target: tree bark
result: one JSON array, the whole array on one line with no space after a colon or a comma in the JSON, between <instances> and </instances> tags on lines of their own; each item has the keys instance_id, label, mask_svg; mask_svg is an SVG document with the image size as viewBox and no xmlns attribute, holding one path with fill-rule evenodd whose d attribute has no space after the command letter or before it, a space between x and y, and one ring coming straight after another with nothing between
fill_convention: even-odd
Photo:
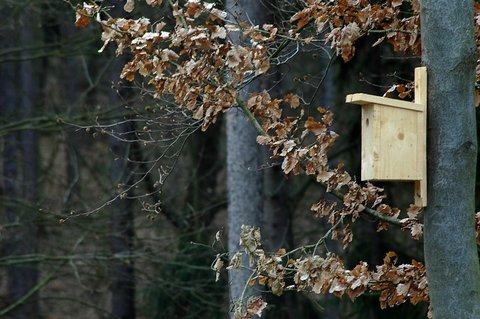
<instances>
[{"instance_id":1,"label":"tree bark","mask_svg":"<svg viewBox=\"0 0 480 319\"><path fill-rule=\"evenodd\" d=\"M241 110L233 109L227 115L227 164L228 206L228 248L230 253L240 252L239 241L240 226L245 225L260 227L263 205L262 187L263 181L263 175L259 168L262 158L259 146L256 142L256 132L252 125L248 121ZM230 295L230 299L234 303L240 298L251 273L245 269L229 271ZM251 288L246 290L248 290L244 296L246 299L254 293ZM248 267L248 262L246 256L242 264Z\"/></svg>"},{"instance_id":2,"label":"tree bark","mask_svg":"<svg viewBox=\"0 0 480 319\"><path fill-rule=\"evenodd\" d=\"M292 241L291 216L292 212L288 200L288 183L283 172L280 167L278 162L272 162L274 166L266 170L264 179L266 196L264 208L263 225L263 230L262 234L264 234L266 247L269 251L274 252L281 248L291 249L293 245Z\"/></svg>"},{"instance_id":3,"label":"tree bark","mask_svg":"<svg viewBox=\"0 0 480 319\"><path fill-rule=\"evenodd\" d=\"M263 207L263 173L260 167L263 157L261 148L256 142L257 132L240 109L231 109L227 115L227 176L228 198L228 249L231 254L240 251L239 242L239 235L241 226L246 225L259 227L261 222ZM228 0L226 4L227 10L241 20L246 21L251 20L255 23L261 23L265 16L265 10L261 1L235 0ZM244 289L246 289L242 302L244 302L255 293L255 288L246 287L251 272L243 268L239 270L229 270L229 276L231 309L233 309L236 303L242 296ZM247 100L249 92L258 91L258 83L253 83L240 92L242 100ZM245 255L242 265L248 267L248 261ZM240 43L240 38L237 38L237 43Z\"/></svg>"},{"instance_id":4,"label":"tree bark","mask_svg":"<svg viewBox=\"0 0 480 319\"><path fill-rule=\"evenodd\" d=\"M111 307L112 317L118 319L126 319L135 318L135 276L133 260L127 259L114 259L111 266L112 278L112 284L111 288L112 296ZM111 249L113 255L126 254L131 254L133 249L134 227L134 217L132 204L131 200L118 198L113 204L111 219L112 226ZM111 144L113 155L117 159L113 161L111 174L114 185L121 183L127 185L132 184L131 175L133 169L129 162L130 147L126 143L112 137ZM121 134L122 138L128 139L132 138L134 128L131 122L127 122L116 126L116 134ZM132 195L130 191L127 195Z\"/></svg>"},{"instance_id":5,"label":"tree bark","mask_svg":"<svg viewBox=\"0 0 480 319\"><path fill-rule=\"evenodd\" d=\"M136 292L134 263L133 259L114 259L111 265L111 291L112 295L111 306L112 317L118 319L126 319L135 318L136 314L135 301ZM130 159L134 150L133 144L136 140L134 122L125 120L119 116L119 120L124 122L115 126L115 132L120 138L132 142L126 142L114 137L110 140L113 157L111 172L111 178L114 186L121 184L128 186L134 183L133 177L135 168ZM111 229L112 233L110 241L111 250L113 255L124 254L131 255L133 251L133 245L135 229L134 224L133 201L127 198L133 196L133 190L129 190L125 199L117 198L112 205L111 218ZM110 97L110 102L114 105L118 105L123 110L122 103L129 95L128 89L122 89L123 83L119 82L121 71L127 60L124 56L116 60L111 69L109 81L112 86ZM114 15L119 16L124 14L122 1L114 1Z\"/></svg>"},{"instance_id":6,"label":"tree bark","mask_svg":"<svg viewBox=\"0 0 480 319\"><path fill-rule=\"evenodd\" d=\"M5 237L4 246L6 256L22 256L36 253L36 227L34 223L36 216L36 211L30 207L35 206L36 196L37 162L38 162L35 133L31 131L25 131L20 134L11 133L4 137L4 182L5 196L13 201L17 201L22 204L14 207L7 205L6 210L6 222L15 226L9 229ZM2 65L2 100L0 108L6 121L21 118L33 117L35 102L38 97L38 82L36 78L35 63L28 59L18 63L10 62ZM7 298L10 305L18 303L6 317L13 319L40 318L39 308L35 293L28 296L26 300L22 301L37 285L38 277L38 271L36 263L11 265L7 267ZM16 44L20 46L26 46L34 44L34 20L29 10L19 18L18 23L22 25L17 34L19 40Z\"/></svg>"},{"instance_id":7,"label":"tree bark","mask_svg":"<svg viewBox=\"0 0 480 319\"><path fill-rule=\"evenodd\" d=\"M425 0L421 2L422 36L422 57L428 73L428 206L425 211L424 249L433 315L435 319L468 318L480 318L480 271L475 237L474 216L474 196L477 149L476 124L474 106L474 93L476 50L473 25L473 1Z\"/></svg>"},{"instance_id":8,"label":"tree bark","mask_svg":"<svg viewBox=\"0 0 480 319\"><path fill-rule=\"evenodd\" d=\"M124 319L135 318L135 281L134 262L130 259L114 259L111 266L112 278L112 287L111 285L112 299L111 310L113 318ZM116 125L114 133L123 139L132 141L130 144L115 137L111 137L111 147L114 158L112 162L111 175L112 181L114 186L121 184L128 186L133 183L132 176L134 168L131 164L130 159L130 149L131 143L135 143L135 127L132 122L129 121ZM132 200L128 199L118 198L113 202L111 216L112 233L110 242L112 254L131 254L133 249L134 231L134 217L132 204ZM119 93L112 90L111 101L116 104L120 103ZM131 197L133 192L134 191L127 191L127 197ZM118 72L113 71L113 76L118 78ZM119 67L113 70L119 71Z\"/></svg>"}]
</instances>

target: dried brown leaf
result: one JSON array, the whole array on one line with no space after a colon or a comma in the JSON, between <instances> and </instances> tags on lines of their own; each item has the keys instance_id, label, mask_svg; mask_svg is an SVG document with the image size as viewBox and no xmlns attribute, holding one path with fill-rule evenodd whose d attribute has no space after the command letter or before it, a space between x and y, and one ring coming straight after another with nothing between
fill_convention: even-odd
<instances>
[{"instance_id":1,"label":"dried brown leaf","mask_svg":"<svg viewBox=\"0 0 480 319\"><path fill-rule=\"evenodd\" d=\"M151 6L154 7L154 6L158 6L162 4L163 0L146 0L146 3Z\"/></svg>"},{"instance_id":2,"label":"dried brown leaf","mask_svg":"<svg viewBox=\"0 0 480 319\"><path fill-rule=\"evenodd\" d=\"M290 93L283 97L285 102L287 102L290 106L291 108L295 109L299 107L300 105L300 99L297 94Z\"/></svg>"},{"instance_id":3,"label":"dried brown leaf","mask_svg":"<svg viewBox=\"0 0 480 319\"><path fill-rule=\"evenodd\" d=\"M251 297L248 299L246 309L247 309L247 313L251 315L255 315L261 317L262 315L263 310L267 307L267 303L260 298L262 297L255 296L256 297Z\"/></svg>"},{"instance_id":4,"label":"dried brown leaf","mask_svg":"<svg viewBox=\"0 0 480 319\"><path fill-rule=\"evenodd\" d=\"M130 13L134 10L135 6L135 0L127 0L123 8L126 12Z\"/></svg>"},{"instance_id":5,"label":"dried brown leaf","mask_svg":"<svg viewBox=\"0 0 480 319\"><path fill-rule=\"evenodd\" d=\"M85 9L80 9L76 11L76 15L75 26L78 28L83 28L89 25L90 21L88 16L86 16L87 13Z\"/></svg>"}]
</instances>

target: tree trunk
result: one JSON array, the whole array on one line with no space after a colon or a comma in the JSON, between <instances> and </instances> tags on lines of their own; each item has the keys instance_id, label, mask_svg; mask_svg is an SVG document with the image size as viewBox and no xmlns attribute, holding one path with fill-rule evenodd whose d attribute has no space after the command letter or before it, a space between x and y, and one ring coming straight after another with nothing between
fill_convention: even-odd
<instances>
[{"instance_id":1,"label":"tree trunk","mask_svg":"<svg viewBox=\"0 0 480 319\"><path fill-rule=\"evenodd\" d=\"M112 296L112 317L118 319L124 319L135 318L135 277L133 260L129 259L114 259L111 266L112 278L112 284L111 288ZM111 245L112 255L131 254L133 249L134 229L134 217L132 204L132 200L128 199L117 198L112 205L111 222L112 226ZM128 186L132 184L132 180L133 168L130 161L130 143L123 141L115 137L111 137L111 147L114 159L112 163L111 174L112 181L114 186L121 184ZM122 139L135 141L135 128L132 122L128 121L115 126L115 134ZM118 93L112 90L111 101L116 104L120 103ZM126 191L128 197L132 196L133 191ZM119 73L112 72L118 76Z\"/></svg>"},{"instance_id":2,"label":"tree trunk","mask_svg":"<svg viewBox=\"0 0 480 319\"><path fill-rule=\"evenodd\" d=\"M265 249L271 252L274 252L281 248L289 250L293 248L293 239L291 223L292 219L293 211L289 196L289 181L281 168L282 160L277 158L271 158L272 152L264 146L265 162L269 168L264 169L264 207L262 225L263 226L262 233ZM271 67L272 75L261 77L258 90L268 90L272 97L278 97L285 94L284 82L282 82L282 66ZM284 109L283 112L288 115L288 109ZM267 20L271 23L273 18Z\"/></svg>"},{"instance_id":3,"label":"tree trunk","mask_svg":"<svg viewBox=\"0 0 480 319\"><path fill-rule=\"evenodd\" d=\"M136 293L134 263L133 259L114 259L111 265L111 291L112 295L111 306L112 317L116 319L130 319L136 317L135 300ZM134 150L133 144L136 139L134 122L125 120L119 116L118 120L123 122L115 126L115 134L121 138L130 142L125 142L115 137L111 138L111 147L114 158L111 169L111 178L114 186L122 184L127 187L133 183L134 167L130 159ZM110 244L113 255L131 255L133 251L134 231L135 233L134 222L133 203L131 199L117 198L112 205L111 218L112 232ZM110 71L110 82L113 86L110 96L110 103L119 107L119 115L123 108L122 104L129 94L128 89L121 89L125 83L119 83L121 71L127 60L125 57L116 60ZM114 1L113 13L117 16L124 14L122 1ZM127 192L127 197L133 196L133 189Z\"/></svg>"},{"instance_id":4,"label":"tree trunk","mask_svg":"<svg viewBox=\"0 0 480 319\"><path fill-rule=\"evenodd\" d=\"M112 284L111 288L112 296L112 317L116 319L126 319L135 318L135 277L133 260L129 259L114 259L111 266L112 278ZM118 199L113 202L111 221L112 225L111 248L113 255L131 254L133 249L134 225L134 219L132 201L128 199ZM113 155L116 159L113 160L111 175L114 185L121 183L127 185L132 183L131 176L133 168L129 163L130 146L126 143L112 137L111 144ZM127 122L116 126L116 133L127 139L132 138L134 128L131 122ZM126 194L132 195L130 191Z\"/></svg>"},{"instance_id":5,"label":"tree trunk","mask_svg":"<svg viewBox=\"0 0 480 319\"><path fill-rule=\"evenodd\" d=\"M428 73L428 206L425 211L424 240L425 259L434 319L469 318L480 318L480 273L474 227L474 196L477 149L476 124L474 106L474 93L476 50L473 25L473 1L425 0L421 2L422 36L422 57Z\"/></svg>"},{"instance_id":6,"label":"tree trunk","mask_svg":"<svg viewBox=\"0 0 480 319\"><path fill-rule=\"evenodd\" d=\"M260 226L261 217L263 205L262 180L263 174L259 168L262 158L260 149L256 141L256 132L252 125L248 121L241 110L233 109L227 114L227 156L228 214L228 248L230 253L240 251L239 242L239 236L241 225ZM250 275L249 271L242 269L240 270L230 270L229 274L230 292L230 298L233 303L240 298ZM250 288L244 296L246 298L254 293ZM244 259L244 266L249 266L246 256Z\"/></svg>"},{"instance_id":7,"label":"tree trunk","mask_svg":"<svg viewBox=\"0 0 480 319\"><path fill-rule=\"evenodd\" d=\"M20 134L12 133L4 137L4 180L5 196L9 198L9 201L21 203L20 205L6 205L6 222L12 226L5 237L4 246L6 256L22 256L36 253L36 228L34 224L36 212L33 208L36 200L37 154L35 135L33 131L25 131ZM2 95L3 99L0 108L7 121L20 118L28 118L33 116L35 102L38 97L38 84L36 80L34 62L29 60L16 63L5 63L2 67L3 91ZM10 319L40 318L38 303L34 292L38 279L38 271L36 263L29 263L24 265L18 264L7 267L8 282L7 287L7 296L9 305L16 305L8 315ZM15 45L28 46L34 43L34 24L31 14L27 12L19 20L22 27L18 33L18 41Z\"/></svg>"},{"instance_id":8,"label":"tree trunk","mask_svg":"<svg viewBox=\"0 0 480 319\"><path fill-rule=\"evenodd\" d=\"M256 142L257 132L240 109L231 109L227 115L227 167L228 207L228 249L230 253L240 251L239 242L239 234L241 225L260 226L263 207L263 173L260 167L263 157L261 148ZM252 20L255 24L261 23L266 11L261 1L235 0L228 0L225 7L235 16L244 21ZM250 271L242 269L240 270L230 270L229 275L231 310L241 297L250 275ZM258 83L252 83L241 92L241 99L246 101L249 92L258 91ZM243 302L255 293L255 288L247 288L243 297ZM243 261L243 266L249 267L246 256ZM238 37L237 42L241 42Z\"/></svg>"},{"instance_id":9,"label":"tree trunk","mask_svg":"<svg viewBox=\"0 0 480 319\"><path fill-rule=\"evenodd\" d=\"M273 166L265 171L265 180L264 178L266 196L264 208L263 225L263 230L262 234L264 234L266 247L269 251L274 252L281 248L289 250L293 247L292 241L291 216L291 207L289 206L288 187L286 178L278 162L272 162Z\"/></svg>"}]
</instances>

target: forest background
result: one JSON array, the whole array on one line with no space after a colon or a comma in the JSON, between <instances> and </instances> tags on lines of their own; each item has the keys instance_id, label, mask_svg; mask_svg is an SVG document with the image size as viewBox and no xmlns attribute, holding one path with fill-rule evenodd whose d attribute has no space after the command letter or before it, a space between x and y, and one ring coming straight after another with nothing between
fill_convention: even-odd
<instances>
[{"instance_id":1,"label":"forest background","mask_svg":"<svg viewBox=\"0 0 480 319\"><path fill-rule=\"evenodd\" d=\"M222 270L218 283L211 265L217 255L227 252L227 169L228 163L226 134L228 127L222 117L204 133L200 123L182 110L162 109L162 101L154 100L141 82L120 81L125 57L115 57L115 47L107 46L102 54L101 28L93 23L80 30L75 27L75 4L59 1L6 1L0 3L1 23L0 72L2 76L0 119L2 188L1 257L0 317L19 318L224 318L229 310L228 277ZM365 92L381 95L395 84L412 81L414 67L421 65L420 57L395 53L389 45L374 45L375 39L360 39L356 44L356 55L346 63L336 56L333 48L314 42L300 46L290 45L278 58L279 64L263 85L271 92L295 92L314 107L321 106L331 109L335 115L334 130L341 135L329 155L332 167L341 162L354 178L360 181L360 108L344 104L345 94ZM312 214L310 208L326 190L309 176L284 176L278 162L272 161L266 148L257 147L258 164L245 170L261 179L262 233L268 250L291 249L314 244L331 228ZM288 291L280 297L267 295L269 306L264 316L286 318L425 318L427 309L425 302L414 306L408 303L394 308L380 309L377 293L363 294L352 303L348 298L339 299L304 291L300 294ZM381 264L386 253L395 250L400 261L423 260L422 244L401 231L377 232L376 219L362 217L353 227L356 239L344 252L338 243L328 240L324 246L341 256L349 268L362 260L374 265ZM414 185L403 183L386 183L377 185L383 187L389 204L396 207L409 207ZM139 1L133 14L174 24L175 18L165 4L154 9ZM267 11L280 26L283 21L280 2ZM124 10L125 1L111 1L117 16L129 16Z\"/></svg>"}]
</instances>

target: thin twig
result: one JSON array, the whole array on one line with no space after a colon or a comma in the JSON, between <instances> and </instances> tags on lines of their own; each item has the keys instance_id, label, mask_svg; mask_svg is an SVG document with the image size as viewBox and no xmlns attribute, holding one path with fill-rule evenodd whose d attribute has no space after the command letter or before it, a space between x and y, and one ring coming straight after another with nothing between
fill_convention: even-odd
<instances>
[{"instance_id":1,"label":"thin twig","mask_svg":"<svg viewBox=\"0 0 480 319\"><path fill-rule=\"evenodd\" d=\"M267 136L266 132L263 129L260 124L254 116L246 106L246 103L238 98L237 101L238 104L242 109L256 130L259 135L263 136ZM399 220L393 217L382 214L371 208L366 207L359 212L364 212L378 219L400 227L403 226ZM343 201L345 195L343 192L334 189L328 192L330 193L339 199ZM318 183L327 189L327 185L321 182Z\"/></svg>"}]
</instances>

